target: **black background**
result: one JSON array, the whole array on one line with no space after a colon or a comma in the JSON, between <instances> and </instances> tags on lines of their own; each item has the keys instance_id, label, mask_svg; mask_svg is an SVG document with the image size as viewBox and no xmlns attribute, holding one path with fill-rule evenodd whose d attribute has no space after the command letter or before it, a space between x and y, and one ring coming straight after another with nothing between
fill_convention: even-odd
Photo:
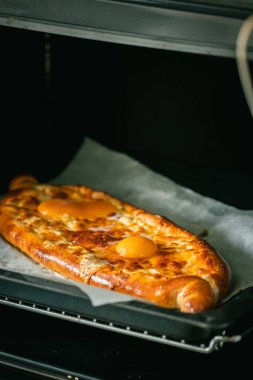
<instances>
[{"instance_id":1,"label":"black background","mask_svg":"<svg viewBox=\"0 0 253 380\"><path fill-rule=\"evenodd\" d=\"M243 209L253 209L252 145L253 122L241 88L235 60L231 59L119 45L59 36L50 36L40 33L1 27L1 57L0 64L1 86L1 145L0 156L1 170L0 193L6 193L11 177L21 173L31 173L41 181L51 180L62 170L75 154L84 137L88 136L111 148L125 152L141 161L153 169L198 192ZM50 69L46 69L45 61L50 62Z\"/></svg>"}]
</instances>

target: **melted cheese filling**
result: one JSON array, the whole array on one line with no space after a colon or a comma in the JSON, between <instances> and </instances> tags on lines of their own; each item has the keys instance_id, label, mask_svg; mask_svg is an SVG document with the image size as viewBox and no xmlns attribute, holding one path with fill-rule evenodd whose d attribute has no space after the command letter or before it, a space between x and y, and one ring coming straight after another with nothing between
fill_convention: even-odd
<instances>
[{"instance_id":1,"label":"melted cheese filling","mask_svg":"<svg viewBox=\"0 0 253 380\"><path fill-rule=\"evenodd\" d=\"M77 256L82 256L82 271L87 275L95 272L100 267L106 265L112 265L115 270L125 274L132 273L133 271L153 277L165 276L167 278L178 276L196 274L204 278L208 272L203 255L203 249L194 244L194 235L190 240L180 236L164 235L152 226L135 217L122 207L114 206L111 202L99 199L80 197L76 200L68 188L62 192L67 198L58 198L52 187L52 195L41 190L37 198L39 215L27 203L24 207L20 199L16 198L13 203L18 209L16 222L27 228L42 240L45 247L52 248L56 243L62 249L72 253ZM36 195L29 190L28 196L34 196L36 201ZM48 199L49 194L55 198Z\"/></svg>"}]
</instances>

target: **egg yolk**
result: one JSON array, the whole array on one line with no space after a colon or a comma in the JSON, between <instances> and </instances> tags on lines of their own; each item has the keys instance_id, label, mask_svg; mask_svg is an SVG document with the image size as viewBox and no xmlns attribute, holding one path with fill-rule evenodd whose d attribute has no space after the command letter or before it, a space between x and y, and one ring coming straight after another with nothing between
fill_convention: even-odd
<instances>
[{"instance_id":1,"label":"egg yolk","mask_svg":"<svg viewBox=\"0 0 253 380\"><path fill-rule=\"evenodd\" d=\"M56 217L62 214L67 214L80 219L84 219L93 220L97 218L106 217L112 213L115 213L117 210L115 206L108 202L103 200L97 200L81 201L58 199L54 198L40 203L38 207L38 210L42 215L47 216Z\"/></svg>"},{"instance_id":2,"label":"egg yolk","mask_svg":"<svg viewBox=\"0 0 253 380\"><path fill-rule=\"evenodd\" d=\"M126 238L125 238L118 243L116 247L116 252L120 255L126 258L146 258L151 256L155 254L156 250L156 244L151 240L147 238L140 236L131 236Z\"/></svg>"}]
</instances>

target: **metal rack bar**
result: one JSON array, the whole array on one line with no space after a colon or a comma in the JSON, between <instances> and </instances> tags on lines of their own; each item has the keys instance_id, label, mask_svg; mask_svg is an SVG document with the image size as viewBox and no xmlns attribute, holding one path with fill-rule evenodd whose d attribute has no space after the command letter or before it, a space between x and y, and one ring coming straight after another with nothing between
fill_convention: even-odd
<instances>
[{"instance_id":1,"label":"metal rack bar","mask_svg":"<svg viewBox=\"0 0 253 380\"><path fill-rule=\"evenodd\" d=\"M74 322L76 322L93 327L120 333L135 337L140 338L159 343L200 353L208 354L222 347L224 343L236 343L240 341L242 336L236 335L230 337L226 336L226 332L224 330L221 335L216 336L211 339L208 345L203 344L197 345L187 343L183 340L179 341L173 340L169 338L165 335L157 336L146 330L144 331L133 329L130 326L116 325L112 322L108 322L78 314L72 313L59 309L54 309L47 306L33 303L0 295L0 303L3 304L35 312L49 316L55 317Z\"/></svg>"},{"instance_id":2,"label":"metal rack bar","mask_svg":"<svg viewBox=\"0 0 253 380\"><path fill-rule=\"evenodd\" d=\"M68 371L58 367L32 360L0 351L0 364L4 366L12 369L21 371L32 374L37 376L41 379L64 380L80 380L84 378L81 374ZM84 380L97 380L99 379L86 375Z\"/></svg>"},{"instance_id":3,"label":"metal rack bar","mask_svg":"<svg viewBox=\"0 0 253 380\"><path fill-rule=\"evenodd\" d=\"M26 0L0 0L0 25L62 35L109 42L170 50L229 57L235 57L235 44L238 32L243 20L235 16L224 16L179 10L122 2L118 2L107 0ZM253 59L253 41L249 45L249 58Z\"/></svg>"}]
</instances>

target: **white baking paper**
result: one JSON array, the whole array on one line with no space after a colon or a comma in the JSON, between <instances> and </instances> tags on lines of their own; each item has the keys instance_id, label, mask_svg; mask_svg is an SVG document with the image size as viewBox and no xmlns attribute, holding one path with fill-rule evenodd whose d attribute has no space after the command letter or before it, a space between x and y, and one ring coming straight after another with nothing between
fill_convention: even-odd
<instances>
[{"instance_id":1,"label":"white baking paper","mask_svg":"<svg viewBox=\"0 0 253 380\"><path fill-rule=\"evenodd\" d=\"M124 154L113 151L87 138L68 167L52 182L59 184L84 184L96 189L106 191L110 194L151 212L163 215L185 228L197 234L204 230L208 233L205 239L212 245L229 264L232 274L232 286L229 296L241 290L253 285L253 210L246 211L240 210L199 194L178 184L163 176L154 172L140 163ZM115 302L124 302L134 298L123 294L97 288L68 280L49 271L36 264L27 257L1 239L0 244L0 268L25 274L68 283L78 287L89 296L94 306Z\"/></svg>"}]
</instances>

